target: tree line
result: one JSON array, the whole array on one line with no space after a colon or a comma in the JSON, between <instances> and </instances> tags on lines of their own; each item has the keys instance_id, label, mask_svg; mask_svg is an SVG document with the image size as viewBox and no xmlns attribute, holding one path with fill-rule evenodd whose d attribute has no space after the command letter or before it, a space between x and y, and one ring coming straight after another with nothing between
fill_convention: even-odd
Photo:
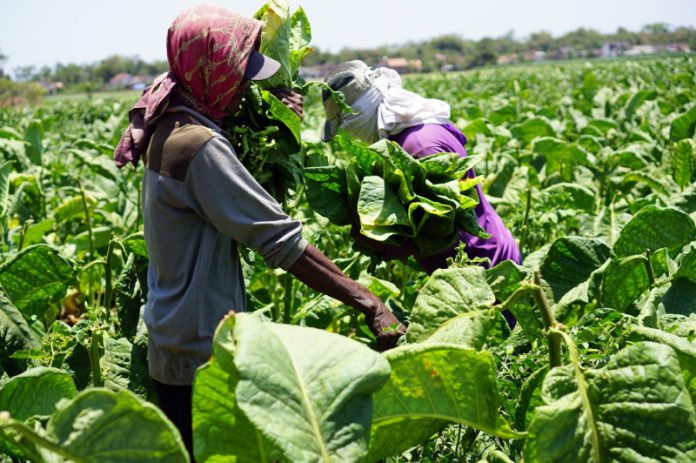
<instances>
[{"instance_id":1,"label":"tree line","mask_svg":"<svg viewBox=\"0 0 696 463\"><path fill-rule=\"evenodd\" d=\"M653 23L645 26L638 31L630 31L622 27L613 33L604 34L592 29L580 28L557 37L545 31L535 32L524 38L517 38L512 31L499 37L487 37L477 40L471 40L455 34L444 35L427 40L396 45L388 45L365 49L344 48L335 54L318 48L304 61L306 66L328 65L351 59L360 59L374 65L386 56L420 61L422 73L440 70L446 65L452 70L465 69L496 63L498 56L535 51L550 53L563 49L563 58L593 57L592 53L607 42L631 45L657 45L679 43L688 45L692 50L696 50L696 30L692 27L673 27L665 23ZM54 66L24 66L13 69L14 79L21 82L62 82L64 86L75 89L92 90L103 87L116 75L123 72L133 75L154 76L169 69L166 61L147 62L137 57L114 55L95 63L89 64L65 64L59 63ZM0 52L0 78L7 75L7 71L3 72L3 63L8 58Z\"/></svg>"}]
</instances>

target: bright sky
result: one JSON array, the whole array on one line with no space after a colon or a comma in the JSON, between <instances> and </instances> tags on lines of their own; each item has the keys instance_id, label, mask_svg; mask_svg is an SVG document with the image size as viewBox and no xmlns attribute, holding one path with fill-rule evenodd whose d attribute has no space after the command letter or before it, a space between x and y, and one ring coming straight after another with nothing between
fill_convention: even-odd
<instances>
[{"instance_id":1,"label":"bright sky","mask_svg":"<svg viewBox=\"0 0 696 463\"><path fill-rule=\"evenodd\" d=\"M534 31L545 30L557 35L581 27L591 27L604 32L614 32L619 25L635 31L647 23L664 22L673 25L696 26L696 0L478 0L425 0L417 2L412 0L290 0L293 6L302 5L311 21L314 46L333 51L346 47L354 48L403 43L451 33L474 39L500 36L513 29L516 37L524 37ZM181 10L206 0L0 0L0 51L9 57L4 68L10 71L21 65L53 65L57 63L88 63L97 61L112 54L137 55L146 60L166 59L165 40L168 26ZM263 0L207 0L251 16L262 4Z\"/></svg>"}]
</instances>

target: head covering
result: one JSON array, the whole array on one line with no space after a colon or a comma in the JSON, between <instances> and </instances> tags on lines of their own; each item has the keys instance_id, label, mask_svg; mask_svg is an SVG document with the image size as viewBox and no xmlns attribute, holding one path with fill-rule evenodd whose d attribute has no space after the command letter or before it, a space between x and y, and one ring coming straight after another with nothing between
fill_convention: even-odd
<instances>
[{"instance_id":1,"label":"head covering","mask_svg":"<svg viewBox=\"0 0 696 463\"><path fill-rule=\"evenodd\" d=\"M171 98L178 99L187 106L213 119L220 119L228 115L228 108L244 78L258 79L267 77L279 67L278 63L258 53L254 53L256 41L261 31L261 22L220 7L203 5L188 9L177 17L168 30L167 43L167 53L170 71L156 78L152 85L145 90L142 97L129 111L130 124L115 151L116 166L121 167L129 162L136 166L146 148L156 120L167 110ZM254 65L249 74L245 74L252 55Z\"/></svg>"},{"instance_id":2,"label":"head covering","mask_svg":"<svg viewBox=\"0 0 696 463\"><path fill-rule=\"evenodd\" d=\"M355 60L340 64L330 72L325 81L332 89L343 93L347 104L351 106L354 114L342 114L328 90L324 91L322 97L327 117L321 140L328 141L334 137L338 126L342 126L353 135L367 142L372 143L400 132L406 128L423 124L445 124L449 122L450 114L450 106L442 100L428 99L402 88L401 78L396 71L383 67L371 70L364 62Z\"/></svg>"}]
</instances>

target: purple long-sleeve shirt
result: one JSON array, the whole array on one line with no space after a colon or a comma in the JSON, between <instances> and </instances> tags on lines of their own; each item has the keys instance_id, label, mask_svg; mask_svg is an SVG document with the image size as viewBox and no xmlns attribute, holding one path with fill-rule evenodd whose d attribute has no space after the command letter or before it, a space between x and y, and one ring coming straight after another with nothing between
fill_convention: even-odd
<instances>
[{"instance_id":1,"label":"purple long-sleeve shirt","mask_svg":"<svg viewBox=\"0 0 696 463\"><path fill-rule=\"evenodd\" d=\"M479 203L475 209L479 225L492 236L487 239L482 239L462 231L460 233L460 240L466 244L466 252L471 257L484 257L490 259L492 266L508 259L521 264L521 256L518 246L511 234L486 198L480 185L475 186L479 199ZM389 137L403 147L403 149L417 159L432 154L444 152L456 152L462 157L468 156L464 146L467 141L465 135L458 130L453 124L449 123L444 125L436 124L428 124L411 127ZM419 263L429 273L446 266L446 258L454 255L454 250L423 259ZM466 177L476 177L473 169L467 172Z\"/></svg>"}]
</instances>

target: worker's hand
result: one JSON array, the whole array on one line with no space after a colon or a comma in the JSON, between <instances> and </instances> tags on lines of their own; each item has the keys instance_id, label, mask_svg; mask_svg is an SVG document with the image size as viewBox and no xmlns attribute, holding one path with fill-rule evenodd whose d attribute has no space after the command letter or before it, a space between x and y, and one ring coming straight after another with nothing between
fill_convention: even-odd
<instances>
[{"instance_id":1,"label":"worker's hand","mask_svg":"<svg viewBox=\"0 0 696 463\"><path fill-rule=\"evenodd\" d=\"M365 312L365 320L372 333L376 336L377 342L376 351L383 352L396 346L398 339L405 334L406 328L383 303L377 310Z\"/></svg>"},{"instance_id":2,"label":"worker's hand","mask_svg":"<svg viewBox=\"0 0 696 463\"><path fill-rule=\"evenodd\" d=\"M287 88L277 88L275 89L269 89L269 92L277 98L284 104L289 108L295 112L299 117L303 117L303 96Z\"/></svg>"}]
</instances>

